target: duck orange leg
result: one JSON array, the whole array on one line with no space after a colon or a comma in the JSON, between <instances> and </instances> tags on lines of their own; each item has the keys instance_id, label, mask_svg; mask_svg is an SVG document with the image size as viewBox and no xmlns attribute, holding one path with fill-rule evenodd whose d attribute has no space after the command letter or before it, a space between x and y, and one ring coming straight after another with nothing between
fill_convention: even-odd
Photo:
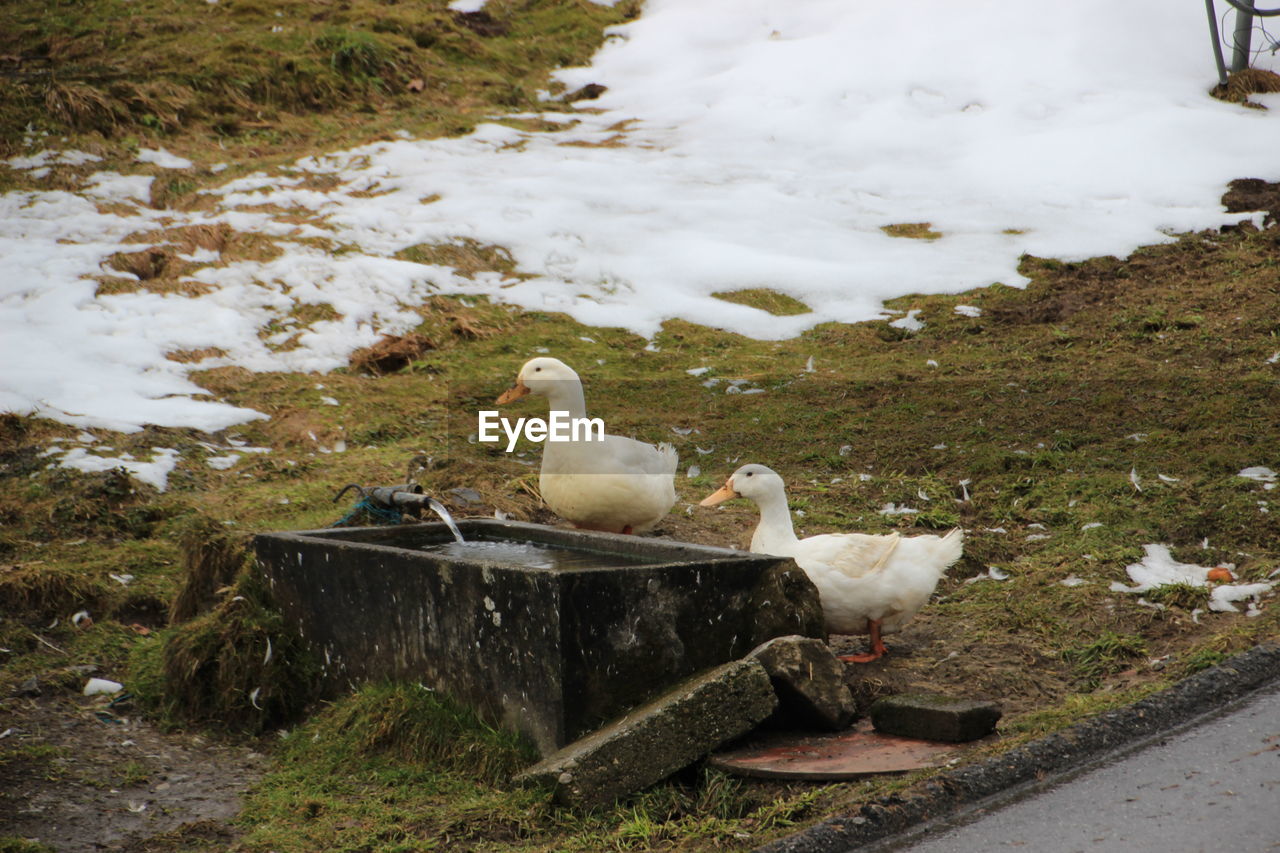
<instances>
[{"instance_id":1,"label":"duck orange leg","mask_svg":"<svg viewBox=\"0 0 1280 853\"><path fill-rule=\"evenodd\" d=\"M881 621L877 619L868 621L868 628L871 651L865 654L841 655L838 660L855 663L866 663L875 661L887 653L887 649L883 642L881 634Z\"/></svg>"}]
</instances>

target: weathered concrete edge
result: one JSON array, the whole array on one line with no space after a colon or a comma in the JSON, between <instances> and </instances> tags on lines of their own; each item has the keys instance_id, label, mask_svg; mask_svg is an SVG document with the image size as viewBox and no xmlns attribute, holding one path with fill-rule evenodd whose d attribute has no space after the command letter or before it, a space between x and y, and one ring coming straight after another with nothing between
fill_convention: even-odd
<instances>
[{"instance_id":1,"label":"weathered concrete edge","mask_svg":"<svg viewBox=\"0 0 1280 853\"><path fill-rule=\"evenodd\" d=\"M1140 746L1144 742L1218 710L1233 701L1280 679L1280 643L1264 643L1223 663L1189 677L1154 695L975 764L944 771L923 783L919 793L892 796L861 806L856 812L829 818L810 828L756 848L754 853L848 853L952 816L977 803L1081 769L1104 756Z\"/></svg>"}]
</instances>

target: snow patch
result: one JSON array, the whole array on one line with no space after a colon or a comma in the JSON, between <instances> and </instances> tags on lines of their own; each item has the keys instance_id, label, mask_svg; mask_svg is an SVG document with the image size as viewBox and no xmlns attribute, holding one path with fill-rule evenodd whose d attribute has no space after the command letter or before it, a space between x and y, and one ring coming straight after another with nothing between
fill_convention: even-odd
<instances>
[{"instance_id":1,"label":"snow patch","mask_svg":"<svg viewBox=\"0 0 1280 853\"><path fill-rule=\"evenodd\" d=\"M140 149L136 158L138 162L153 164L165 169L187 169L193 166L192 161L170 153L163 149Z\"/></svg>"},{"instance_id":2,"label":"snow patch","mask_svg":"<svg viewBox=\"0 0 1280 853\"><path fill-rule=\"evenodd\" d=\"M175 469L179 455L177 450L166 448L152 448L153 454L149 460L144 461L138 460L127 454L115 457L97 455L82 446L64 452L56 464L62 467L93 473L113 470L119 468L123 469L134 479L152 486L162 493L166 490L168 475Z\"/></svg>"}]
</instances>

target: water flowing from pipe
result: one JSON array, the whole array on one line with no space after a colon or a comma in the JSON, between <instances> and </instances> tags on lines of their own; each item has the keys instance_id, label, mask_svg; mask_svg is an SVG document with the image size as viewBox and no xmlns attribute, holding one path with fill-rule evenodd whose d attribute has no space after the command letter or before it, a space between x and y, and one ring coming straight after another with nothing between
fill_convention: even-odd
<instances>
[{"instance_id":1,"label":"water flowing from pipe","mask_svg":"<svg viewBox=\"0 0 1280 853\"><path fill-rule=\"evenodd\" d=\"M448 527L452 533L456 542L461 543L465 541L462 534L446 507L437 500L433 498L429 498L428 503L430 507L441 519Z\"/></svg>"}]
</instances>

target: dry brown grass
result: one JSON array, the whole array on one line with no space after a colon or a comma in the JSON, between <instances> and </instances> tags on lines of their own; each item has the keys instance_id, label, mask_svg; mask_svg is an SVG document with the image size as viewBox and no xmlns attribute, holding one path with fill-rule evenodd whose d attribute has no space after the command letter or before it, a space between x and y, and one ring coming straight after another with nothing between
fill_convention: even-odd
<instances>
[{"instance_id":1,"label":"dry brown grass","mask_svg":"<svg viewBox=\"0 0 1280 853\"><path fill-rule=\"evenodd\" d=\"M1280 75L1268 70L1253 68L1249 68L1231 74L1225 87L1220 85L1211 92L1216 97L1230 102L1241 103L1254 108L1265 109L1261 104L1249 101L1249 95L1280 92Z\"/></svg>"},{"instance_id":2,"label":"dry brown grass","mask_svg":"<svg viewBox=\"0 0 1280 853\"><path fill-rule=\"evenodd\" d=\"M98 285L96 296L112 295L142 291L162 294L173 293L193 297L200 296L213 290L213 286L183 278L193 264L177 256L181 253L172 247L155 247L137 252L119 253L108 259L107 264L110 268L132 275L135 279L125 279L109 276L97 276Z\"/></svg>"},{"instance_id":3,"label":"dry brown grass","mask_svg":"<svg viewBox=\"0 0 1280 853\"><path fill-rule=\"evenodd\" d=\"M108 265L113 269L136 276L140 281L145 282L164 277L172 264L176 260L174 251L157 248L151 248L139 252L119 253L109 258Z\"/></svg>"},{"instance_id":4,"label":"dry brown grass","mask_svg":"<svg viewBox=\"0 0 1280 853\"><path fill-rule=\"evenodd\" d=\"M743 305L765 311L776 316L787 316L808 313L812 310L807 305L791 296L766 288L749 288L740 290L713 293L712 296L726 302Z\"/></svg>"},{"instance_id":5,"label":"dry brown grass","mask_svg":"<svg viewBox=\"0 0 1280 853\"><path fill-rule=\"evenodd\" d=\"M515 262L507 249L465 238L460 238L452 242L431 245L423 244L410 247L397 253L397 258L419 264L449 267L458 275L469 278L480 272L497 270L506 273L514 270Z\"/></svg>"},{"instance_id":6,"label":"dry brown grass","mask_svg":"<svg viewBox=\"0 0 1280 853\"><path fill-rule=\"evenodd\" d=\"M79 131L92 130L114 132L118 126L127 120L127 112L124 105L96 86L82 83L66 83L51 81L43 90L43 104L49 115L62 124Z\"/></svg>"},{"instance_id":7,"label":"dry brown grass","mask_svg":"<svg viewBox=\"0 0 1280 853\"><path fill-rule=\"evenodd\" d=\"M183 585L171 603L169 611L169 624L175 624L189 620L212 609L219 600L219 591L231 585L247 558L247 536L229 532L225 526L205 516L196 516L186 523L178 538L182 555Z\"/></svg>"},{"instance_id":8,"label":"dry brown grass","mask_svg":"<svg viewBox=\"0 0 1280 853\"><path fill-rule=\"evenodd\" d=\"M933 230L930 222L922 223L904 223L882 226L881 230L890 236L894 237L912 239L935 240L944 236L939 232Z\"/></svg>"},{"instance_id":9,"label":"dry brown grass","mask_svg":"<svg viewBox=\"0 0 1280 853\"><path fill-rule=\"evenodd\" d=\"M403 336L387 336L371 347L363 348L352 355L350 365L353 370L374 375L382 375L398 371L408 366L425 353L436 348L434 343L428 337L418 334L413 333Z\"/></svg>"},{"instance_id":10,"label":"dry brown grass","mask_svg":"<svg viewBox=\"0 0 1280 853\"><path fill-rule=\"evenodd\" d=\"M227 353L224 349L213 347L192 350L182 350L167 352L165 357L169 360L186 364L194 364L208 359L225 357Z\"/></svg>"},{"instance_id":11,"label":"dry brown grass","mask_svg":"<svg viewBox=\"0 0 1280 853\"><path fill-rule=\"evenodd\" d=\"M290 406L272 413L272 419L267 426L266 430L273 444L286 448L314 449L318 445L330 445L343 437L342 433L333 427L322 417L322 413L312 409L299 408Z\"/></svg>"},{"instance_id":12,"label":"dry brown grass","mask_svg":"<svg viewBox=\"0 0 1280 853\"><path fill-rule=\"evenodd\" d=\"M9 565L0 565L0 601L5 602L5 609L14 613L32 613L51 618L66 618L75 610L93 602L103 594L102 584L77 571L38 560Z\"/></svg>"},{"instance_id":13,"label":"dry brown grass","mask_svg":"<svg viewBox=\"0 0 1280 853\"><path fill-rule=\"evenodd\" d=\"M575 140L558 143L562 147L595 148L618 148L627 147L629 141L626 136L619 134L615 134L602 140L597 141Z\"/></svg>"}]
</instances>

